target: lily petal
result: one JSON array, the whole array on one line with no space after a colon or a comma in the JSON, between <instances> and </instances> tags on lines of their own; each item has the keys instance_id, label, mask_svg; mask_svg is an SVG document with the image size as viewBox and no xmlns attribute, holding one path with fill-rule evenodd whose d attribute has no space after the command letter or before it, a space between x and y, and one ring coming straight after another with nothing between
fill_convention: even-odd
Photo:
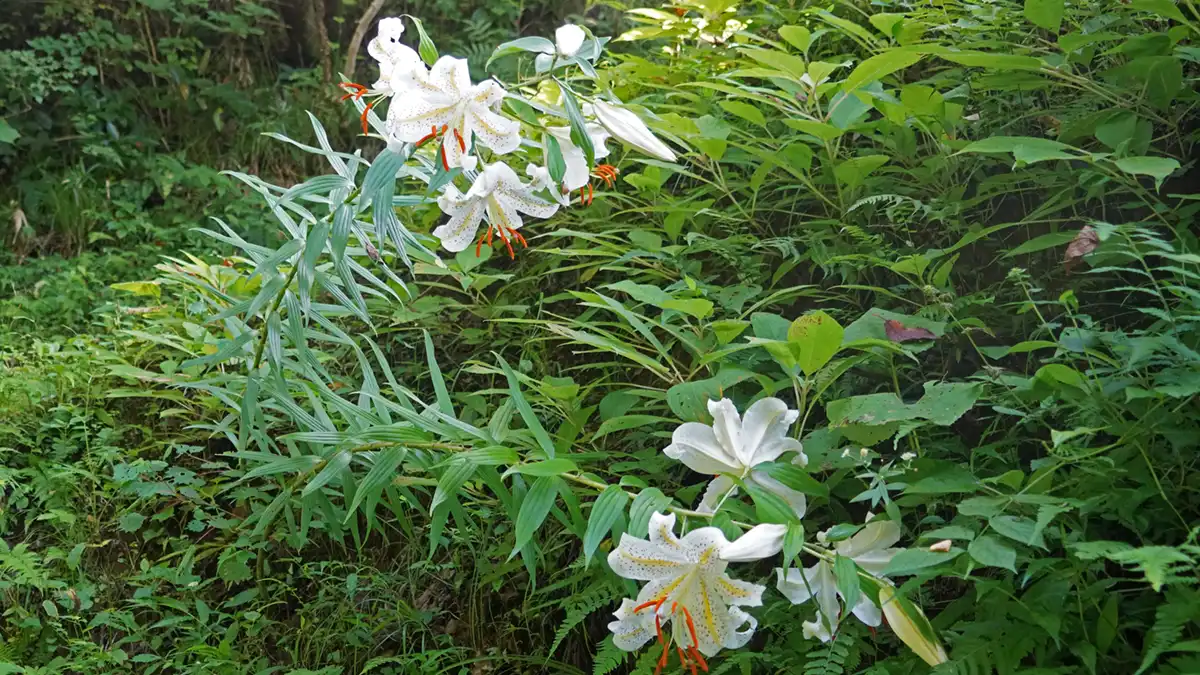
<instances>
[{"instance_id":1,"label":"lily petal","mask_svg":"<svg viewBox=\"0 0 1200 675\"><path fill-rule=\"evenodd\" d=\"M484 204L481 200L470 199L462 195L454 186L450 185L443 196L439 198L439 205L445 214L452 216L450 220L433 231L433 235L439 239L446 250L453 252L465 250L473 240L484 214Z\"/></svg>"},{"instance_id":2,"label":"lily petal","mask_svg":"<svg viewBox=\"0 0 1200 675\"><path fill-rule=\"evenodd\" d=\"M836 549L839 554L852 559L869 573L878 576L899 550L888 549L899 541L901 534L900 525L893 521L874 520L869 522L857 533L849 539L836 545Z\"/></svg>"},{"instance_id":3,"label":"lily petal","mask_svg":"<svg viewBox=\"0 0 1200 675\"><path fill-rule=\"evenodd\" d=\"M748 643L757 627L758 623L757 619L748 613L736 607L730 606L729 612L732 629L729 639L724 643L724 647L732 649L740 648Z\"/></svg>"},{"instance_id":4,"label":"lily petal","mask_svg":"<svg viewBox=\"0 0 1200 675\"><path fill-rule=\"evenodd\" d=\"M556 51L561 55L569 58L575 56L581 48L586 35L582 28L573 24L567 24L556 29L555 38Z\"/></svg>"},{"instance_id":5,"label":"lily petal","mask_svg":"<svg viewBox=\"0 0 1200 675\"><path fill-rule=\"evenodd\" d=\"M742 421L739 458L745 466L752 466L764 462L772 462L785 452L792 450L798 451L803 447L798 440L787 437L789 429L799 416L799 410L789 410L787 404L780 399L771 397L759 400L748 408Z\"/></svg>"},{"instance_id":6,"label":"lily petal","mask_svg":"<svg viewBox=\"0 0 1200 675\"><path fill-rule=\"evenodd\" d=\"M714 420L712 429L718 442L728 454L736 459L741 466L748 466L742 459L741 443L742 429L742 422L735 406L729 399L722 399L718 401L708 401L707 407Z\"/></svg>"},{"instance_id":7,"label":"lily petal","mask_svg":"<svg viewBox=\"0 0 1200 675\"><path fill-rule=\"evenodd\" d=\"M736 492L736 483L732 478L724 474L720 474L710 481L697 508L700 513L713 513L718 505L728 492Z\"/></svg>"},{"instance_id":8,"label":"lily petal","mask_svg":"<svg viewBox=\"0 0 1200 675\"><path fill-rule=\"evenodd\" d=\"M624 578L638 580L659 580L673 578L683 574L688 568L688 560L683 554L624 533L619 544L608 556L608 563L615 573Z\"/></svg>"},{"instance_id":9,"label":"lily petal","mask_svg":"<svg viewBox=\"0 0 1200 675\"><path fill-rule=\"evenodd\" d=\"M724 603L733 606L762 606L762 594L766 590L765 586L735 579L724 574L716 577L715 591L721 598Z\"/></svg>"},{"instance_id":10,"label":"lily petal","mask_svg":"<svg viewBox=\"0 0 1200 675\"><path fill-rule=\"evenodd\" d=\"M867 626L878 627L882 621L882 614L880 608L869 598L868 594L862 593L858 602L851 610L855 617Z\"/></svg>"},{"instance_id":11,"label":"lily petal","mask_svg":"<svg viewBox=\"0 0 1200 675\"><path fill-rule=\"evenodd\" d=\"M784 536L787 530L786 525L776 524L759 524L731 543L721 549L720 555L723 560L731 562L745 562L759 560L772 556L782 550Z\"/></svg>"},{"instance_id":12,"label":"lily petal","mask_svg":"<svg viewBox=\"0 0 1200 675\"><path fill-rule=\"evenodd\" d=\"M672 444L663 450L666 455L683 463L694 471L711 475L726 473L740 474L743 468L733 455L726 451L720 444L711 427L699 423L689 422L678 427L672 435Z\"/></svg>"},{"instance_id":13,"label":"lily petal","mask_svg":"<svg viewBox=\"0 0 1200 675\"><path fill-rule=\"evenodd\" d=\"M634 651L640 648L656 635L652 612L634 612L637 605L636 601L628 598L624 598L620 607L614 614L616 620L608 624L608 628L613 634L613 642L619 648L626 651Z\"/></svg>"},{"instance_id":14,"label":"lily petal","mask_svg":"<svg viewBox=\"0 0 1200 675\"><path fill-rule=\"evenodd\" d=\"M670 162L675 161L676 155L668 146L656 137L635 113L600 100L596 100L593 108L598 121L615 137L648 155Z\"/></svg>"}]
</instances>

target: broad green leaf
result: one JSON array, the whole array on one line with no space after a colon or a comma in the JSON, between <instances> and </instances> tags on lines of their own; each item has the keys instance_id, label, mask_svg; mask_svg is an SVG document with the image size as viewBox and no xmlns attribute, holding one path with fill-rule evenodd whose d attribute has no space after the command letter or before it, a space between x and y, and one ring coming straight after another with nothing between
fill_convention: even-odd
<instances>
[{"instance_id":1,"label":"broad green leaf","mask_svg":"<svg viewBox=\"0 0 1200 675\"><path fill-rule=\"evenodd\" d=\"M838 164L834 171L836 178L849 189L853 189L859 185L873 172L889 162L890 158L885 155L868 155L848 159Z\"/></svg>"},{"instance_id":2,"label":"broad green leaf","mask_svg":"<svg viewBox=\"0 0 1200 675\"><path fill-rule=\"evenodd\" d=\"M497 59L508 55L526 52L530 52L538 54L555 54L555 44L550 40L543 37L532 36L520 38L501 44L495 48L485 65L485 69L490 69L491 64Z\"/></svg>"},{"instance_id":3,"label":"broad green leaf","mask_svg":"<svg viewBox=\"0 0 1200 675\"><path fill-rule=\"evenodd\" d=\"M781 37L794 47L803 52L807 52L812 42L812 34L810 30L802 26L792 25L781 26L778 31Z\"/></svg>"},{"instance_id":4,"label":"broad green leaf","mask_svg":"<svg viewBox=\"0 0 1200 675\"><path fill-rule=\"evenodd\" d=\"M795 347L797 364L805 374L811 376L832 359L841 347L844 331L840 324L826 313L820 310L798 318L791 323L788 332L788 344Z\"/></svg>"},{"instance_id":5,"label":"broad green leaf","mask_svg":"<svg viewBox=\"0 0 1200 675\"><path fill-rule=\"evenodd\" d=\"M638 414L639 415L629 415L612 418L604 421L593 436L593 441L611 433L652 425L669 425L677 422L675 420L658 416Z\"/></svg>"},{"instance_id":6,"label":"broad green leaf","mask_svg":"<svg viewBox=\"0 0 1200 675\"><path fill-rule=\"evenodd\" d=\"M851 558L837 554L835 558L833 567L838 591L844 603L845 612L848 612L857 605L861 595L861 590L857 566Z\"/></svg>"},{"instance_id":7,"label":"broad green leaf","mask_svg":"<svg viewBox=\"0 0 1200 675\"><path fill-rule=\"evenodd\" d=\"M928 382L924 384L925 394L917 403L907 404L894 394L886 393L858 396L828 402L827 413L832 425L837 426L860 424L874 426L895 422L922 419L941 426L948 426L954 423L974 405L983 391L978 383L938 383Z\"/></svg>"},{"instance_id":8,"label":"broad green leaf","mask_svg":"<svg viewBox=\"0 0 1200 675\"><path fill-rule=\"evenodd\" d=\"M154 282L137 281L116 283L110 285L112 289L128 292L140 296L145 296L157 298L161 297L161 289L159 284Z\"/></svg>"},{"instance_id":9,"label":"broad green leaf","mask_svg":"<svg viewBox=\"0 0 1200 675\"><path fill-rule=\"evenodd\" d=\"M883 573L888 576L900 576L916 574L922 570L952 561L964 552L961 548L953 548L947 552L937 552L926 549L906 549L899 552L888 564Z\"/></svg>"},{"instance_id":10,"label":"broad green leaf","mask_svg":"<svg viewBox=\"0 0 1200 675\"><path fill-rule=\"evenodd\" d=\"M592 507L583 541L583 545L586 563L590 563L590 559L603 540L608 534L612 526L623 514L630 500L629 496L620 486L610 485L599 496Z\"/></svg>"},{"instance_id":11,"label":"broad green leaf","mask_svg":"<svg viewBox=\"0 0 1200 675\"><path fill-rule=\"evenodd\" d=\"M1032 23L1053 33L1058 33L1063 19L1065 8L1065 0L1025 0L1024 7L1024 16Z\"/></svg>"},{"instance_id":12,"label":"broad green leaf","mask_svg":"<svg viewBox=\"0 0 1200 675\"><path fill-rule=\"evenodd\" d=\"M807 72L807 64L803 58L777 50L754 48L743 49L744 54L764 65L778 70L797 81L801 79Z\"/></svg>"},{"instance_id":13,"label":"broad green leaf","mask_svg":"<svg viewBox=\"0 0 1200 675\"><path fill-rule=\"evenodd\" d=\"M993 516L989 521L990 528L1002 535L1020 543L1046 549L1045 543L1040 532L1036 527L1036 523L1032 520L1023 517L1004 514Z\"/></svg>"},{"instance_id":14,"label":"broad green leaf","mask_svg":"<svg viewBox=\"0 0 1200 675\"><path fill-rule=\"evenodd\" d=\"M146 519L144 515L134 512L123 514L118 520L118 528L123 532L132 533L138 531L142 526Z\"/></svg>"},{"instance_id":15,"label":"broad green leaf","mask_svg":"<svg viewBox=\"0 0 1200 675\"><path fill-rule=\"evenodd\" d=\"M515 545L509 556L510 561L530 541L533 535L545 520L556 500L559 489L560 479L552 476L542 476L535 481L522 502L515 524Z\"/></svg>"},{"instance_id":16,"label":"broad green leaf","mask_svg":"<svg viewBox=\"0 0 1200 675\"><path fill-rule=\"evenodd\" d=\"M755 505L758 522L784 524L799 522L799 518L789 504L779 495L751 484L747 484L745 488Z\"/></svg>"},{"instance_id":17,"label":"broad green leaf","mask_svg":"<svg viewBox=\"0 0 1200 675\"><path fill-rule=\"evenodd\" d=\"M712 378L679 384L670 388L667 393L667 401L672 411L682 421L704 422L709 419L707 402L718 400L726 396L726 392L734 386L755 376L753 372L738 368L728 367L723 369Z\"/></svg>"},{"instance_id":18,"label":"broad green leaf","mask_svg":"<svg viewBox=\"0 0 1200 675\"><path fill-rule=\"evenodd\" d=\"M761 127L766 127L766 119L762 112L755 106L743 102L735 101L725 100L718 103L721 108L734 115Z\"/></svg>"},{"instance_id":19,"label":"broad green leaf","mask_svg":"<svg viewBox=\"0 0 1200 675\"><path fill-rule=\"evenodd\" d=\"M842 92L850 92L872 82L878 81L890 74L908 67L920 61L923 56L919 51L903 48L889 50L873 56L863 61L856 67L842 84Z\"/></svg>"},{"instance_id":20,"label":"broad green leaf","mask_svg":"<svg viewBox=\"0 0 1200 675\"><path fill-rule=\"evenodd\" d=\"M632 536L641 537L646 537L648 533L648 525L651 515L656 512L662 512L672 500L656 488L645 488L635 497L630 508L628 533Z\"/></svg>"},{"instance_id":21,"label":"broad green leaf","mask_svg":"<svg viewBox=\"0 0 1200 675\"><path fill-rule=\"evenodd\" d=\"M1012 547L995 537L988 535L982 535L968 544L968 551L972 559L981 565L1006 569L1016 573L1016 552Z\"/></svg>"},{"instance_id":22,"label":"broad green leaf","mask_svg":"<svg viewBox=\"0 0 1200 675\"><path fill-rule=\"evenodd\" d=\"M439 506L451 500L466 481L474 475L478 467L465 455L457 455L446 466L438 480L434 495L429 508L430 512L437 510Z\"/></svg>"},{"instance_id":23,"label":"broad green leaf","mask_svg":"<svg viewBox=\"0 0 1200 675\"><path fill-rule=\"evenodd\" d=\"M794 118L788 118L784 120L784 124L794 129L811 135L823 141L827 141L832 140L842 135L845 131L827 123L813 120Z\"/></svg>"},{"instance_id":24,"label":"broad green leaf","mask_svg":"<svg viewBox=\"0 0 1200 675\"><path fill-rule=\"evenodd\" d=\"M321 457L314 455L301 455L299 456L286 456L259 466L246 473L240 480L244 482L260 477L282 474L297 474L306 472L321 463Z\"/></svg>"},{"instance_id":25,"label":"broad green leaf","mask_svg":"<svg viewBox=\"0 0 1200 675\"><path fill-rule=\"evenodd\" d=\"M1130 9L1152 12L1164 17L1169 18L1182 23L1186 23L1187 19L1180 9L1177 0L1132 0L1129 4Z\"/></svg>"},{"instance_id":26,"label":"broad green leaf","mask_svg":"<svg viewBox=\"0 0 1200 675\"><path fill-rule=\"evenodd\" d=\"M754 467L756 471L764 471L771 477L793 490L809 495L824 497L829 496L829 488L814 478L803 468L794 464L782 462L760 463Z\"/></svg>"},{"instance_id":27,"label":"broad green leaf","mask_svg":"<svg viewBox=\"0 0 1200 675\"><path fill-rule=\"evenodd\" d=\"M1068 244L1078 236L1078 231L1064 231L1062 232L1054 232L1039 236L1027 241L1005 253L1002 257L1006 258L1033 253L1052 248L1056 248Z\"/></svg>"},{"instance_id":28,"label":"broad green leaf","mask_svg":"<svg viewBox=\"0 0 1200 675\"><path fill-rule=\"evenodd\" d=\"M0 118L0 144L12 145L19 138L21 134L7 122L5 118Z\"/></svg>"},{"instance_id":29,"label":"broad green leaf","mask_svg":"<svg viewBox=\"0 0 1200 675\"><path fill-rule=\"evenodd\" d=\"M1115 163L1118 168L1127 173L1138 175L1149 175L1155 179L1156 188L1160 188L1164 180L1181 167L1176 159L1161 157L1140 156L1118 159Z\"/></svg>"}]
</instances>

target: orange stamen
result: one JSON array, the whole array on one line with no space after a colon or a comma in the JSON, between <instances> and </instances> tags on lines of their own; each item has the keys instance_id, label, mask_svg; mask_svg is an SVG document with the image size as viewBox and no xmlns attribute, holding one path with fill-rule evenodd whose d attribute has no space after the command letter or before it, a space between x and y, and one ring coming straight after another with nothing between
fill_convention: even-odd
<instances>
[{"instance_id":1,"label":"orange stamen","mask_svg":"<svg viewBox=\"0 0 1200 675\"><path fill-rule=\"evenodd\" d=\"M708 664L696 646L689 647L689 652L694 660L705 673L709 672Z\"/></svg>"},{"instance_id":2,"label":"orange stamen","mask_svg":"<svg viewBox=\"0 0 1200 675\"><path fill-rule=\"evenodd\" d=\"M363 134L367 134L369 131L368 115L372 108L375 102L374 101L367 103L362 113L361 118L362 126L363 130Z\"/></svg>"},{"instance_id":3,"label":"orange stamen","mask_svg":"<svg viewBox=\"0 0 1200 675\"><path fill-rule=\"evenodd\" d=\"M450 169L448 162L446 150L444 143L440 149L440 153L443 166L446 171L449 171Z\"/></svg>"},{"instance_id":4,"label":"orange stamen","mask_svg":"<svg viewBox=\"0 0 1200 675\"><path fill-rule=\"evenodd\" d=\"M697 635L692 617L686 607L682 607L689 632L693 642L692 647L695 648L699 646Z\"/></svg>"},{"instance_id":5,"label":"orange stamen","mask_svg":"<svg viewBox=\"0 0 1200 675\"><path fill-rule=\"evenodd\" d=\"M681 663L681 667L690 667L692 675L697 675L697 666L694 662L690 662L681 648L677 647L677 652Z\"/></svg>"},{"instance_id":6,"label":"orange stamen","mask_svg":"<svg viewBox=\"0 0 1200 675\"><path fill-rule=\"evenodd\" d=\"M438 136L438 131L435 125L431 125L431 133L420 139L417 143L418 147Z\"/></svg>"},{"instance_id":7,"label":"orange stamen","mask_svg":"<svg viewBox=\"0 0 1200 675\"><path fill-rule=\"evenodd\" d=\"M461 152L466 153L466 145L462 135L459 130L460 129L454 128L454 135L457 140Z\"/></svg>"},{"instance_id":8,"label":"orange stamen","mask_svg":"<svg viewBox=\"0 0 1200 675\"><path fill-rule=\"evenodd\" d=\"M634 613L638 613L644 609L651 607L661 606L666 599L660 600L655 600L651 600L635 607Z\"/></svg>"},{"instance_id":9,"label":"orange stamen","mask_svg":"<svg viewBox=\"0 0 1200 675\"><path fill-rule=\"evenodd\" d=\"M485 239L487 237L487 233L483 233L479 238L476 248L475 254L477 258L481 256L481 249Z\"/></svg>"}]
</instances>

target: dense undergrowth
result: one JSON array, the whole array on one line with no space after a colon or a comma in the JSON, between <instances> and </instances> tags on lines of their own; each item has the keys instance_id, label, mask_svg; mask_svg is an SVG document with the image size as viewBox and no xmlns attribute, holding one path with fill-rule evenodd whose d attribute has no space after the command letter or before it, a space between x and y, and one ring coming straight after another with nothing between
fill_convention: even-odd
<instances>
[{"instance_id":1,"label":"dense undergrowth","mask_svg":"<svg viewBox=\"0 0 1200 675\"><path fill-rule=\"evenodd\" d=\"M0 407L0 673L653 673L660 653L652 646L631 657L604 630L631 586L604 559L622 532L646 537L653 512L673 509L692 526L711 522L733 539L744 521L790 524L784 555L849 537L871 512L904 532L884 574L930 621L949 659L931 669L892 619L876 628L836 615L832 641L811 640L812 603L793 606L776 588L772 562L740 566L738 577L768 584L751 645L709 658L710 673L1200 673L1200 485L1195 460L1200 442L1200 248L1194 235L1197 7L1189 0L773 3L685 2L630 11L590 77L581 64L568 81L635 105L680 155L670 163L610 142L617 183L595 182L595 200L525 224L529 246L511 259L501 244L433 257L433 229L445 220L426 183L453 179L425 149L383 209L394 171L346 170L361 158L387 167L383 141L356 135L362 101L339 101L317 66L223 86L204 70L286 34L262 6L232 2L218 18L193 3L132 3L114 25L87 14L41 16L49 35L69 22L79 34L0 54L0 77L16 83L0 102L19 136L0 148L8 216L24 218L3 272ZM663 454L680 422L713 422L705 402L729 397L740 411L766 396L795 408L807 466L772 464L770 474L808 499L802 525L775 493L748 485L707 516L693 511L709 480ZM471 57L477 81L504 32L472 33L450 7L411 8L441 51ZM547 108L571 106L537 74L523 44L498 51L491 68ZM198 24L197 40L149 58L128 31L143 15L157 35ZM867 595L877 571L843 549L833 563L842 596ZM505 5L525 35L548 35L562 16ZM91 31L113 31L112 54L92 60L69 51ZM592 8L583 23L600 35L613 28L611 8ZM352 204L354 228L330 228Z\"/></svg>"}]
</instances>

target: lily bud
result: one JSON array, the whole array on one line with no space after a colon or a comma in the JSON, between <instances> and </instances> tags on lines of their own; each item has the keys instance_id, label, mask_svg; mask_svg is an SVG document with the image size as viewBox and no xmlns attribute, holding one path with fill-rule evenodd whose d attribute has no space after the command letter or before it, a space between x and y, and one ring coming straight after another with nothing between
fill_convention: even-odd
<instances>
[{"instance_id":1,"label":"lily bud","mask_svg":"<svg viewBox=\"0 0 1200 675\"><path fill-rule=\"evenodd\" d=\"M594 103L594 111L596 119L612 135L625 143L646 154L670 162L675 161L676 155L670 148L653 134L645 124L634 112L597 99Z\"/></svg>"},{"instance_id":2,"label":"lily bud","mask_svg":"<svg viewBox=\"0 0 1200 675\"><path fill-rule=\"evenodd\" d=\"M579 26L572 24L566 24L557 29L555 35L555 44L557 53L564 57L569 58L574 57L580 49L586 37L584 30Z\"/></svg>"},{"instance_id":3,"label":"lily bud","mask_svg":"<svg viewBox=\"0 0 1200 675\"><path fill-rule=\"evenodd\" d=\"M884 616L895 634L918 656L932 667L948 661L948 657L944 648L937 639L932 626L919 608L895 594L895 588L889 584L885 583L880 586L879 600Z\"/></svg>"}]
</instances>

